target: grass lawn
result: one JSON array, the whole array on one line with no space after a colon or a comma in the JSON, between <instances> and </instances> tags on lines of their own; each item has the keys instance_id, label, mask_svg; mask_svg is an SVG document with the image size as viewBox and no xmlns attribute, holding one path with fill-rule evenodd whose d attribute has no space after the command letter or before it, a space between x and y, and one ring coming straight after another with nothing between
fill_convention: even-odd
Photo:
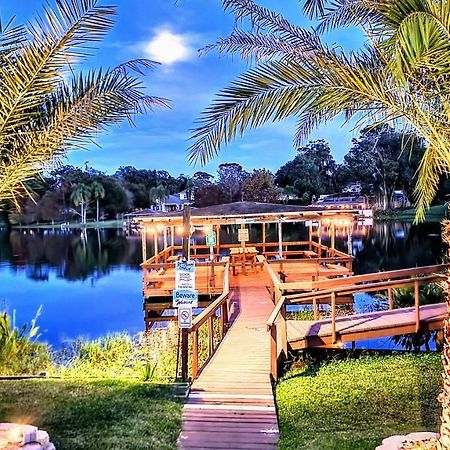
<instances>
[{"instance_id":1,"label":"grass lawn","mask_svg":"<svg viewBox=\"0 0 450 450\"><path fill-rule=\"evenodd\" d=\"M386 213L379 212L379 218L382 220L394 220L399 221L410 222L414 221L416 212L415 208L405 208L407 209L393 210ZM447 205L436 205L431 207L426 211L425 222L440 222L447 217L448 211Z\"/></svg>"},{"instance_id":2,"label":"grass lawn","mask_svg":"<svg viewBox=\"0 0 450 450\"><path fill-rule=\"evenodd\" d=\"M278 385L276 390L281 436L280 449L340 450L373 449L387 436L425 430L438 431L439 407L437 400L440 388L441 374L441 365L440 356L436 354L380 357L372 357L328 363L315 370L310 368L293 370Z\"/></svg>"},{"instance_id":3,"label":"grass lawn","mask_svg":"<svg viewBox=\"0 0 450 450\"><path fill-rule=\"evenodd\" d=\"M175 449L178 435L181 425L181 413L182 403L175 400L173 387L126 380L79 381L55 380L22 380L20 381L0 381L0 422L18 421L25 420L47 431L58 450L100 449L107 450Z\"/></svg>"}]
</instances>

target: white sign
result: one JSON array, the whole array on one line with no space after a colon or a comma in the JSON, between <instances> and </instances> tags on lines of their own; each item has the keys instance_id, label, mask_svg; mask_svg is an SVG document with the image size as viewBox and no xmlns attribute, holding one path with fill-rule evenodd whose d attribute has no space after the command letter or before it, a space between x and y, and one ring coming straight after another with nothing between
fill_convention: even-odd
<instances>
[{"instance_id":1,"label":"white sign","mask_svg":"<svg viewBox=\"0 0 450 450\"><path fill-rule=\"evenodd\" d=\"M182 261L184 260L180 260L176 262L175 268L176 270L175 285L175 289L178 290L188 289L191 290L195 290L195 260Z\"/></svg>"},{"instance_id":2,"label":"white sign","mask_svg":"<svg viewBox=\"0 0 450 450\"><path fill-rule=\"evenodd\" d=\"M180 307L178 310L178 324L179 328L183 329L184 328L188 328L188 329L192 327L192 309L193 308L184 306L185 307Z\"/></svg>"},{"instance_id":3,"label":"white sign","mask_svg":"<svg viewBox=\"0 0 450 450\"><path fill-rule=\"evenodd\" d=\"M249 231L247 228L243 228L238 230L238 241L241 242L248 242L249 240Z\"/></svg>"},{"instance_id":4,"label":"white sign","mask_svg":"<svg viewBox=\"0 0 450 450\"><path fill-rule=\"evenodd\" d=\"M182 307L186 306L193 307L198 307L198 292L195 290L190 290L185 289L181 290L173 290L173 307Z\"/></svg>"}]
</instances>

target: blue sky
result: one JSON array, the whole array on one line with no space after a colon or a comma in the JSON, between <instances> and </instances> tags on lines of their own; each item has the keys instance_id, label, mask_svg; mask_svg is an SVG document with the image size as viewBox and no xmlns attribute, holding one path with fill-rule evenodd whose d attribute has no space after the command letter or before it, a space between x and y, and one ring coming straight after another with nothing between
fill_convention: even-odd
<instances>
[{"instance_id":1,"label":"blue sky","mask_svg":"<svg viewBox=\"0 0 450 450\"><path fill-rule=\"evenodd\" d=\"M148 58L159 60L162 64L144 79L148 93L171 99L172 110L159 110L136 119L134 129L124 123L120 128L113 128L99 136L97 141L101 148L94 146L88 151L71 152L66 163L83 166L86 161L95 168L112 174L119 166L132 165L139 168L167 170L175 176L180 173L191 174L197 170L203 170L215 174L218 165L223 162L238 162L249 172L254 168L265 168L274 171L296 155L292 145L294 130L294 120L272 123L248 133L223 149L221 155L203 168L188 166L186 159L186 150L189 144L188 139L195 120L219 90L227 85L248 66L237 58L221 57L214 53L199 58L197 50L229 34L233 26L233 17L222 10L221 0L117 0L100 0L100 4L113 4L119 8L115 27L100 45L93 58L88 59L89 65L109 67L133 58ZM322 138L329 142L336 160L340 161L350 146L351 139L355 134L350 125L341 128L341 121L335 121L321 127L311 135L311 140ZM3 20L15 15L18 23L29 20L41 10L44 0L28 0L20 2L9 0L2 0L0 7L0 13ZM309 26L301 11L301 4L295 0L258 0L259 4L280 12L294 22L303 26ZM361 35L354 30L343 30L326 37L329 42L338 42L345 48L359 48L363 43Z\"/></svg>"}]
</instances>

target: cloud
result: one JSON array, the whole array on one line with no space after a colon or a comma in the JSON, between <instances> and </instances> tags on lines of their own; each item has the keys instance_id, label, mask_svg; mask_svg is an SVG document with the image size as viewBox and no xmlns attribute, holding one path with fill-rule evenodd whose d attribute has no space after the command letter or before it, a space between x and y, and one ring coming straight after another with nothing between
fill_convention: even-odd
<instances>
[{"instance_id":1,"label":"cloud","mask_svg":"<svg viewBox=\"0 0 450 450\"><path fill-rule=\"evenodd\" d=\"M167 28L161 28L156 30L155 34L149 41L142 44L142 48L146 57L157 61L167 65L171 65L175 63L190 60L196 52L192 46L192 37L188 34L181 34L173 32Z\"/></svg>"}]
</instances>

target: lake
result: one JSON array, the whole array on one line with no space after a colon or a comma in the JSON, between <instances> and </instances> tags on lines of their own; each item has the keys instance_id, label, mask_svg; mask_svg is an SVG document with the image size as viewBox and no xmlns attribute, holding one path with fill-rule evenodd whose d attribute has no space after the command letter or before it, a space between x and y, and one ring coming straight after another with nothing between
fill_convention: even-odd
<instances>
[{"instance_id":1,"label":"lake","mask_svg":"<svg viewBox=\"0 0 450 450\"><path fill-rule=\"evenodd\" d=\"M141 241L138 234L130 235L119 229L88 230L84 240L80 231L36 230L26 230L0 231L0 310L6 310L15 316L16 325L20 325L31 320L42 305L42 312L37 322L43 332L41 339L57 347L65 340L79 337L94 338L114 332L124 331L135 333L144 330L142 303ZM350 245L355 258L354 273L363 273L439 263L442 259L444 250L440 238L440 224L424 224L417 226L400 223L375 223L373 227L359 226L354 228ZM307 240L307 230L301 224L283 224L284 240ZM229 226L222 231L220 242L237 242L237 233L235 227ZM335 246L344 251L348 250L347 232L338 235ZM260 239L260 226L250 227L250 240ZM275 225L268 228L268 240L277 241ZM367 296L358 296L357 307L364 309L368 300ZM386 346L386 339L370 346ZM195 234L193 240L200 242L205 238ZM328 236L323 236L323 244L329 242ZM149 241L149 255L153 243Z\"/></svg>"}]
</instances>

